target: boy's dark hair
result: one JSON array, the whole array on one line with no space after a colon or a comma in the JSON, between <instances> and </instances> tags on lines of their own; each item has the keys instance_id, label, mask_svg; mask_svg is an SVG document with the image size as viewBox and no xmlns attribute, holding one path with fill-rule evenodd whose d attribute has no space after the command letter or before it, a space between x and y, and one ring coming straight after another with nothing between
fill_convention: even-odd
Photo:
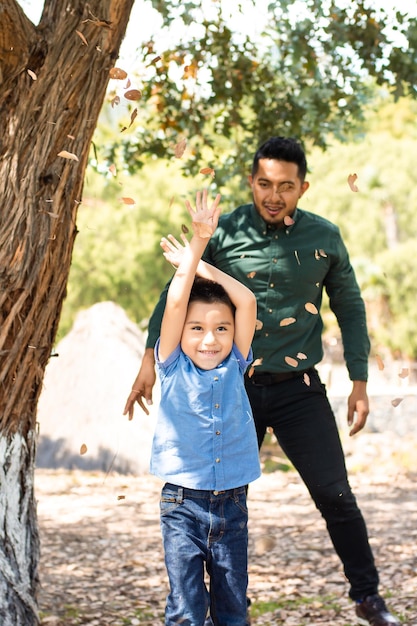
<instances>
[{"instance_id":1,"label":"boy's dark hair","mask_svg":"<svg viewBox=\"0 0 417 626\"><path fill-rule=\"evenodd\" d=\"M307 172L307 163L305 153L301 144L295 139L277 136L270 138L259 147L254 156L252 168L252 176L255 176L258 170L260 159L273 159L295 163L298 167L298 176L303 183Z\"/></svg>"},{"instance_id":2,"label":"boy's dark hair","mask_svg":"<svg viewBox=\"0 0 417 626\"><path fill-rule=\"evenodd\" d=\"M189 299L189 304L195 301L199 301L210 304L215 303L222 303L229 307L234 315L236 309L228 294L222 285L214 281L200 277L196 277L192 286Z\"/></svg>"}]
</instances>

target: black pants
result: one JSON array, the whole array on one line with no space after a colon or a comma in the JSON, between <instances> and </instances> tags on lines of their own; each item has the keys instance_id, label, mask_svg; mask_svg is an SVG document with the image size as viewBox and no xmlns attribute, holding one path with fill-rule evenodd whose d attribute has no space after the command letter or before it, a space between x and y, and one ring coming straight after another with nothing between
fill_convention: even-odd
<instances>
[{"instance_id":1,"label":"black pants","mask_svg":"<svg viewBox=\"0 0 417 626\"><path fill-rule=\"evenodd\" d=\"M246 378L246 387L253 411L260 447L264 438L267 427L271 427L282 449L299 473L307 487L318 509L326 522L328 531L335 549L343 564L345 574L350 583L350 597L354 600L359 600L368 595L377 593L378 576L368 538L366 526L348 482L344 456L334 415L328 400L325 389L316 370L309 370L309 386L301 376L270 385L256 384L252 379Z\"/></svg>"}]
</instances>

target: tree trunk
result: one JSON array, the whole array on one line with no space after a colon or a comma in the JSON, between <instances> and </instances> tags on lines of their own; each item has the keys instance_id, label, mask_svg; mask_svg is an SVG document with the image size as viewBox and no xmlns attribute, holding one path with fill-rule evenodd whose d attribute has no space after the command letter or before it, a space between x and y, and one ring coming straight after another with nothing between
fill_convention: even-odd
<instances>
[{"instance_id":1,"label":"tree trunk","mask_svg":"<svg viewBox=\"0 0 417 626\"><path fill-rule=\"evenodd\" d=\"M39 545L33 482L36 442L36 409L45 370L54 342L66 288L76 231L76 214L81 201L84 175L92 136L105 95L110 70L115 64L134 0L65 0L46 0L41 20L37 28L30 22L14 0L3 0L0 7L0 334L0 621L3 626L28 626L38 623L37 604ZM57 155L64 150L76 157L67 158Z\"/></svg>"}]
</instances>

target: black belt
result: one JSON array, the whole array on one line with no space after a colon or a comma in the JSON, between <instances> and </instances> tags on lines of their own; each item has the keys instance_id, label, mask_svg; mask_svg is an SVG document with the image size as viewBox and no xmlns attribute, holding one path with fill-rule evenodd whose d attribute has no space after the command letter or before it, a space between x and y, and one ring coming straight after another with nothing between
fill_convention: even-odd
<instances>
[{"instance_id":1,"label":"black belt","mask_svg":"<svg viewBox=\"0 0 417 626\"><path fill-rule=\"evenodd\" d=\"M306 369L288 372L275 373L263 372L254 372L251 377L247 376L248 380L254 385L265 386L273 385L287 380L300 377L309 372L311 373L314 368L310 368Z\"/></svg>"}]
</instances>

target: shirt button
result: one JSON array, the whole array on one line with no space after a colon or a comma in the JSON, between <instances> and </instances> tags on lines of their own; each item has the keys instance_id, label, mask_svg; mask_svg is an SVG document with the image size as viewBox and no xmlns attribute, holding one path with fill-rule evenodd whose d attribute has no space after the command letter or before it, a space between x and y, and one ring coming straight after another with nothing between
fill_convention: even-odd
<instances>
[{"instance_id":1,"label":"shirt button","mask_svg":"<svg viewBox=\"0 0 417 626\"><path fill-rule=\"evenodd\" d=\"M274 312L273 311L272 309L268 309L268 311L270 314Z\"/></svg>"},{"instance_id":2,"label":"shirt button","mask_svg":"<svg viewBox=\"0 0 417 626\"><path fill-rule=\"evenodd\" d=\"M218 429L216 432L216 435L220 435L221 433Z\"/></svg>"},{"instance_id":3,"label":"shirt button","mask_svg":"<svg viewBox=\"0 0 417 626\"><path fill-rule=\"evenodd\" d=\"M220 404L217 403L213 406L217 409L220 407Z\"/></svg>"},{"instance_id":4,"label":"shirt button","mask_svg":"<svg viewBox=\"0 0 417 626\"><path fill-rule=\"evenodd\" d=\"M270 285L270 288L274 288L275 284L274 286L274 283L270 283L269 287Z\"/></svg>"},{"instance_id":5,"label":"shirt button","mask_svg":"<svg viewBox=\"0 0 417 626\"><path fill-rule=\"evenodd\" d=\"M220 380L219 379L218 375L217 377L216 375L213 380L216 381Z\"/></svg>"},{"instance_id":6,"label":"shirt button","mask_svg":"<svg viewBox=\"0 0 417 626\"><path fill-rule=\"evenodd\" d=\"M216 463L220 463L220 458L216 458L215 461Z\"/></svg>"},{"instance_id":7,"label":"shirt button","mask_svg":"<svg viewBox=\"0 0 417 626\"><path fill-rule=\"evenodd\" d=\"M272 262L276 264L277 263L277 259L275 258L271 260L273 261Z\"/></svg>"},{"instance_id":8,"label":"shirt button","mask_svg":"<svg viewBox=\"0 0 417 626\"><path fill-rule=\"evenodd\" d=\"M276 235L275 234L274 239L278 239L278 235Z\"/></svg>"},{"instance_id":9,"label":"shirt button","mask_svg":"<svg viewBox=\"0 0 417 626\"><path fill-rule=\"evenodd\" d=\"M267 331L265 334L265 337L268 337L269 335L269 334Z\"/></svg>"}]
</instances>

